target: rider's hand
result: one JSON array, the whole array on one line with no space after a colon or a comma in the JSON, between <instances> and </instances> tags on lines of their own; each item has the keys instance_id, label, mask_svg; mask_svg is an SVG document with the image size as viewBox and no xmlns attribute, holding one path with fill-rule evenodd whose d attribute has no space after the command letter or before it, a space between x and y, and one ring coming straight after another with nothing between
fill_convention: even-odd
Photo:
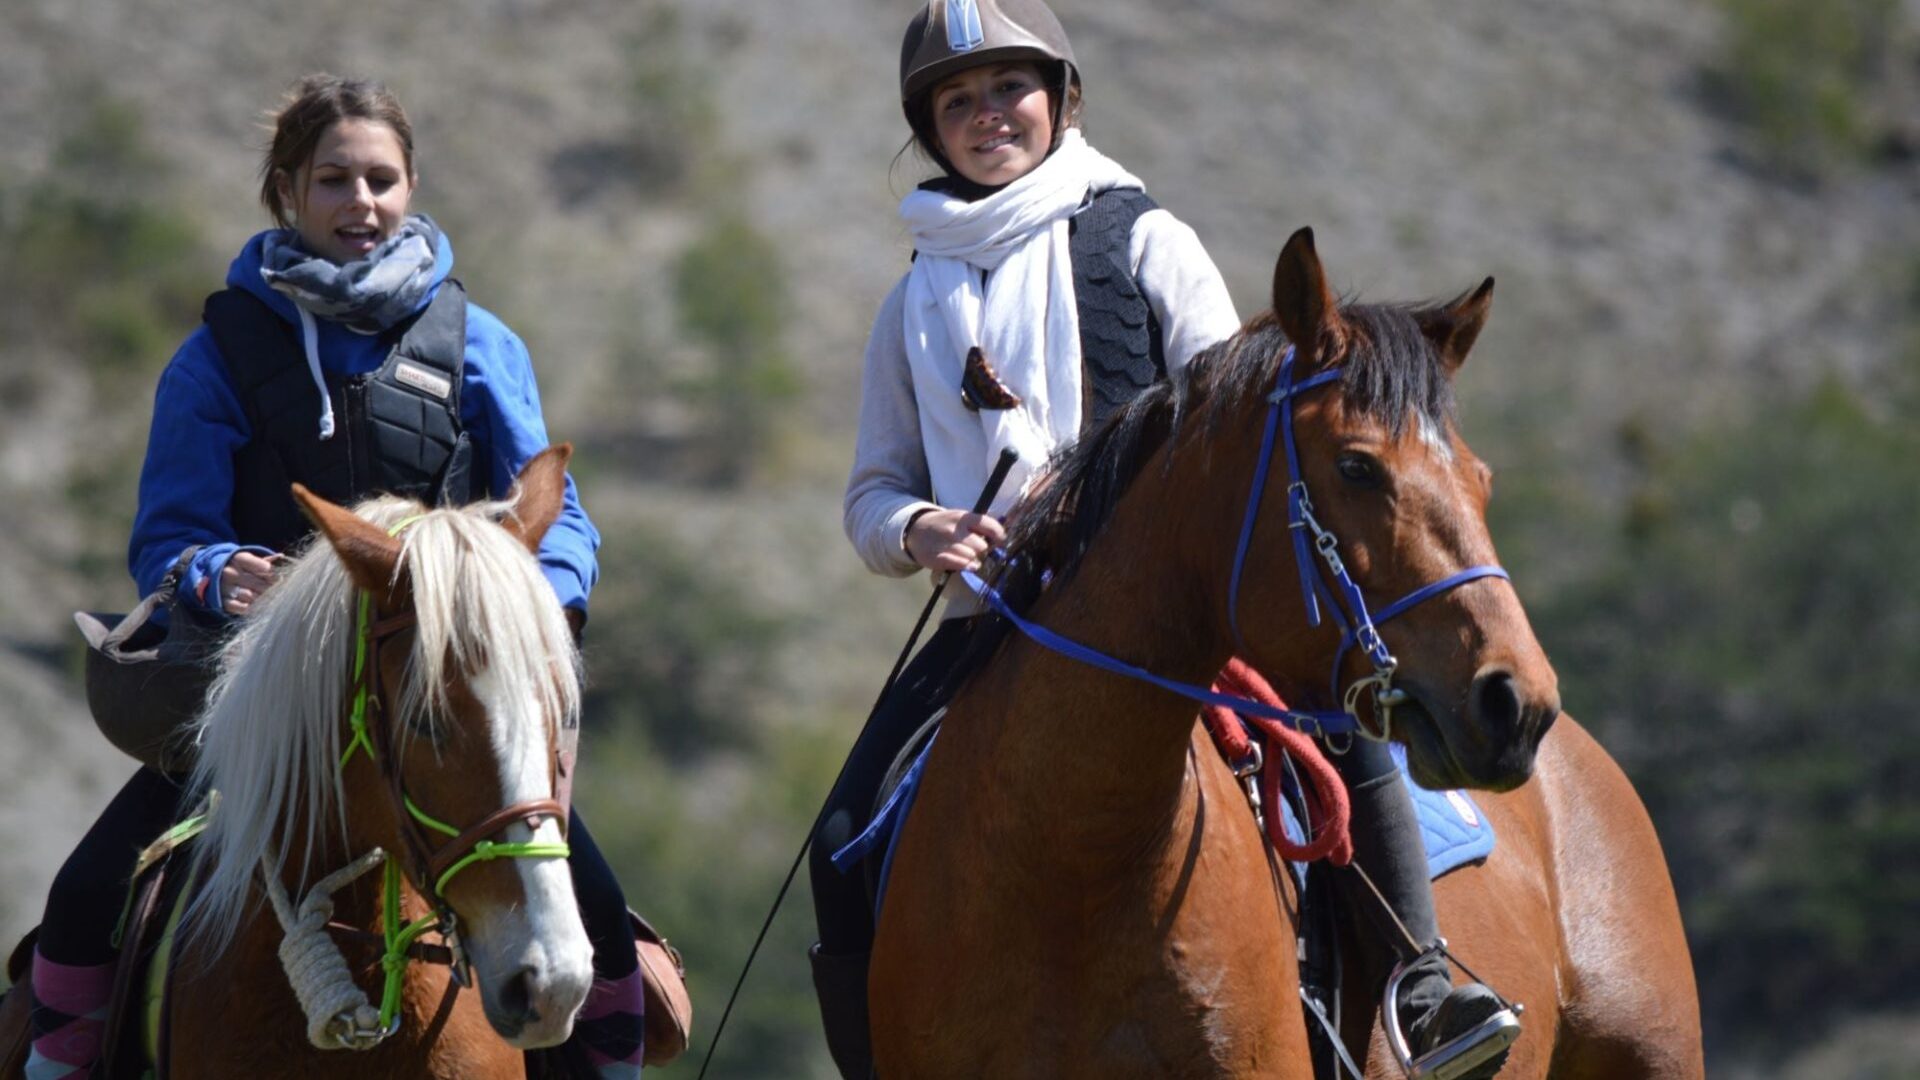
<instances>
[{"instance_id":1,"label":"rider's hand","mask_svg":"<svg viewBox=\"0 0 1920 1080\"><path fill-rule=\"evenodd\" d=\"M243 615L247 613L258 596L274 583L277 556L271 559L246 551L237 551L229 559L220 574L220 595L222 599L222 610L231 615Z\"/></svg>"},{"instance_id":2,"label":"rider's hand","mask_svg":"<svg viewBox=\"0 0 1920 1080\"><path fill-rule=\"evenodd\" d=\"M1005 530L1000 522L989 516L953 509L938 509L920 513L910 524L904 539L906 551L917 565L933 571L958 571L974 568L991 548L1005 541Z\"/></svg>"}]
</instances>

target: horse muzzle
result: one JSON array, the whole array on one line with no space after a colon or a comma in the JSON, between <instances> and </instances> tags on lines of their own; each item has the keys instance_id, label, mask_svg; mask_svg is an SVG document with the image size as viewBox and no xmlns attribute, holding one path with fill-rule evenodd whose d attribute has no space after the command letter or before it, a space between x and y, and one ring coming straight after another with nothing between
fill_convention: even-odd
<instances>
[{"instance_id":1,"label":"horse muzzle","mask_svg":"<svg viewBox=\"0 0 1920 1080\"><path fill-rule=\"evenodd\" d=\"M1503 791L1518 787L1532 776L1539 744L1560 713L1560 698L1550 668L1544 677L1490 663L1475 675L1458 707L1448 708L1428 689L1408 681L1413 703L1396 711L1393 735L1407 746L1410 773L1421 786L1434 789L1463 788Z\"/></svg>"},{"instance_id":2,"label":"horse muzzle","mask_svg":"<svg viewBox=\"0 0 1920 1080\"><path fill-rule=\"evenodd\" d=\"M574 1017L586 998L593 980L590 944L568 889L562 903L533 903L474 918L467 942L484 1011L491 1026L507 1043L522 1050L558 1045L571 1034ZM564 875L564 863L547 868Z\"/></svg>"},{"instance_id":3,"label":"horse muzzle","mask_svg":"<svg viewBox=\"0 0 1920 1080\"><path fill-rule=\"evenodd\" d=\"M521 963L500 976L479 978L483 1009L489 1023L506 1042L519 1049L536 1049L560 1044L570 1036L575 1014L584 1002L591 983L591 963L535 963Z\"/></svg>"}]
</instances>

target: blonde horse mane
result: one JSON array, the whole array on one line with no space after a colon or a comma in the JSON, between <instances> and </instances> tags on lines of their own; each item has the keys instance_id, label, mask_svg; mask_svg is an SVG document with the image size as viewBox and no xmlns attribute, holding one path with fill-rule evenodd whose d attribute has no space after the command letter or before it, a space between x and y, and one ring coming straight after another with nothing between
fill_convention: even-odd
<instances>
[{"instance_id":1,"label":"blonde horse mane","mask_svg":"<svg viewBox=\"0 0 1920 1080\"><path fill-rule=\"evenodd\" d=\"M317 538L285 565L223 650L206 706L189 731L199 755L189 783L189 805L217 790L219 806L194 858L203 886L190 912L192 933L219 952L248 912L263 858L270 872L281 875L297 852L300 887L334 868L314 865L322 850L343 862L348 858L341 775L358 599L343 565L325 540ZM410 579L418 626L392 728L402 740L447 716L447 678L487 670L519 700L540 700L544 715L568 728L578 722L580 663L561 609L537 562L520 540L496 523L513 513L514 501L484 502L457 509L430 510L411 500L383 496L354 507L354 513L386 529L402 526L399 571ZM325 824L333 821L341 844L328 846ZM349 768L373 768L356 758Z\"/></svg>"}]
</instances>

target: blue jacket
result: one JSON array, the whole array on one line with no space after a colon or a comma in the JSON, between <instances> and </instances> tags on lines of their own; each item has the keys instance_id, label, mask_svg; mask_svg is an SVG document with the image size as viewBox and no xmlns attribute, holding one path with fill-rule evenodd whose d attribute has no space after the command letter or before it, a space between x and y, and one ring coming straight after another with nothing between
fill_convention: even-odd
<instances>
[{"instance_id":1,"label":"blue jacket","mask_svg":"<svg viewBox=\"0 0 1920 1080\"><path fill-rule=\"evenodd\" d=\"M142 596L152 592L187 546L202 545L187 571L183 592L211 611L221 610L218 577L237 546L229 514L235 484L234 455L251 437L245 413L207 326L201 325L185 341L160 376L129 550L129 567ZM523 342L494 315L469 302L461 406L462 422L472 443L474 467L495 497L503 496L527 460L549 445L530 357ZM576 487L569 475L562 513L543 541L537 556L562 605L584 611L598 574L596 554L601 538L579 503ZM321 364L326 372L348 377L373 371L386 361L386 350L375 337L359 334L334 321L319 319L318 340ZM296 328L300 323L292 301L269 288L259 275L266 232L252 238L230 265L226 283L255 295ZM449 276L453 263L451 244L442 235L435 272L436 282Z\"/></svg>"}]
</instances>

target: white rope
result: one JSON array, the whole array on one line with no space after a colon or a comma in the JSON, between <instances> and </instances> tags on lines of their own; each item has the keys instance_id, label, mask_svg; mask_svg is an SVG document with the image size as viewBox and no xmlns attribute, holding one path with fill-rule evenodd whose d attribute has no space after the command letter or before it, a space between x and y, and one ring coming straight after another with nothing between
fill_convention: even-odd
<instances>
[{"instance_id":1,"label":"white rope","mask_svg":"<svg viewBox=\"0 0 1920 1080\"><path fill-rule=\"evenodd\" d=\"M384 861L384 850L375 848L316 883L295 910L268 857L262 857L261 875L270 901L285 934L277 952L289 982L307 1016L309 1042L319 1049L368 1049L384 1038L378 1012L354 981L345 960L326 926L334 914L333 894Z\"/></svg>"}]
</instances>

